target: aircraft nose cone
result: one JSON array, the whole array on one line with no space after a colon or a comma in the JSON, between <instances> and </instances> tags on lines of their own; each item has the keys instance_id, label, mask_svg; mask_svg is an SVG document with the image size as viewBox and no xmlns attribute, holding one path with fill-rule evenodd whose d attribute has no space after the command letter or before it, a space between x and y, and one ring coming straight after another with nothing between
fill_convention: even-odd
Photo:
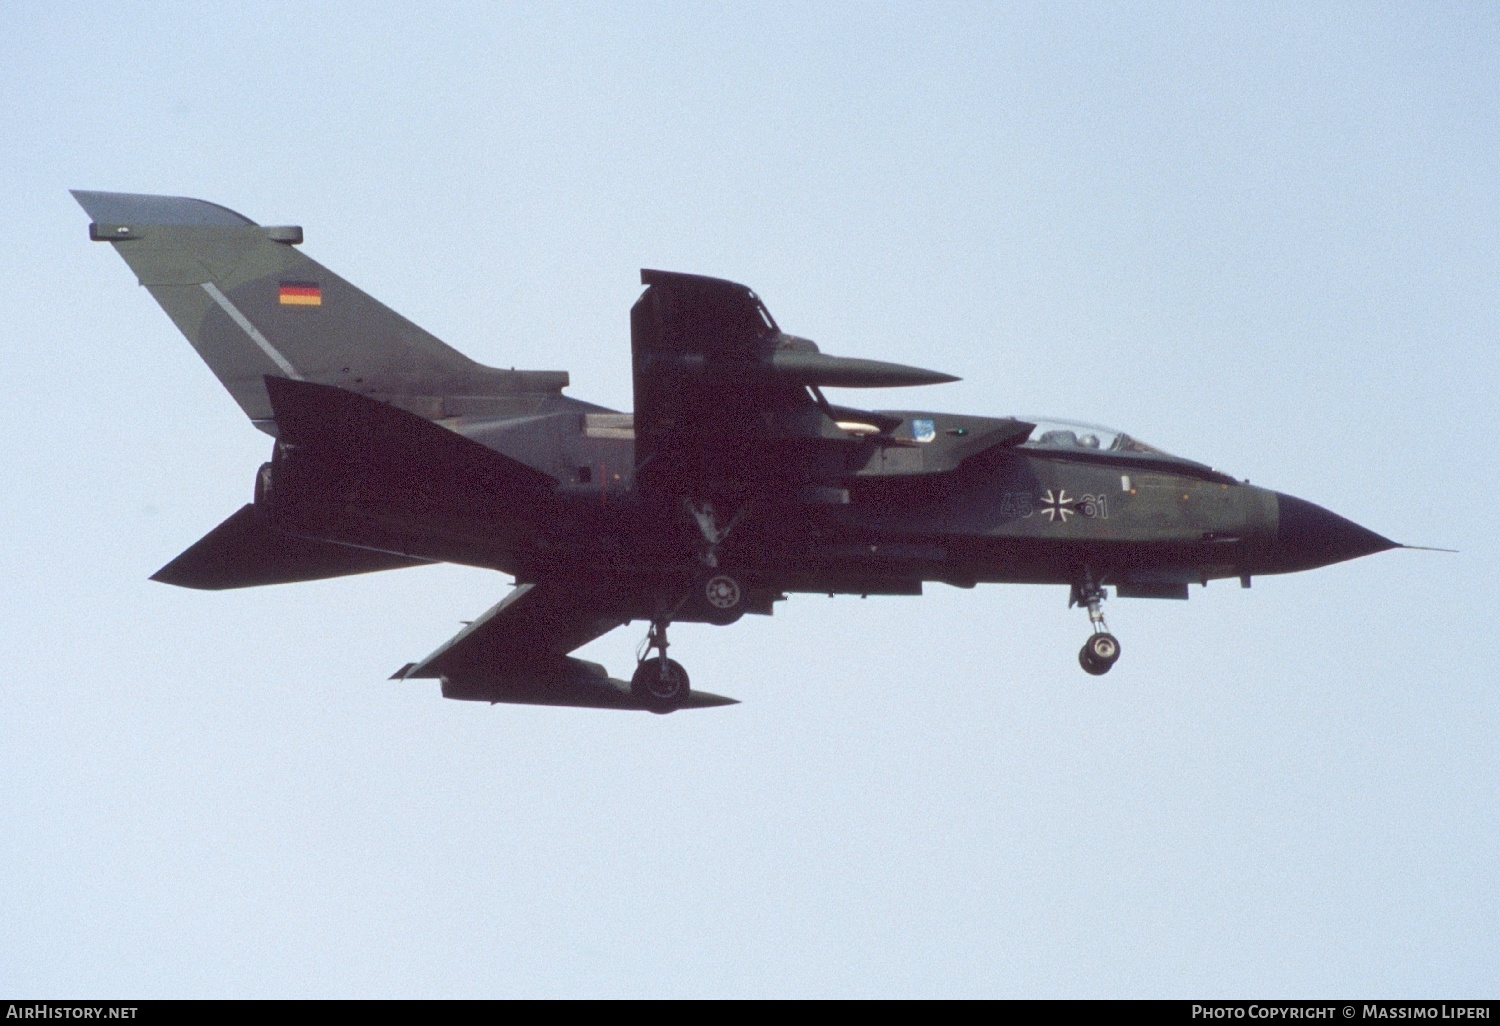
<instances>
[{"instance_id":1,"label":"aircraft nose cone","mask_svg":"<svg viewBox=\"0 0 1500 1026\"><path fill-rule=\"evenodd\" d=\"M1277 493L1278 513L1277 548L1295 569L1308 569L1327 565L1399 547L1396 543L1322 507L1287 494Z\"/></svg>"}]
</instances>

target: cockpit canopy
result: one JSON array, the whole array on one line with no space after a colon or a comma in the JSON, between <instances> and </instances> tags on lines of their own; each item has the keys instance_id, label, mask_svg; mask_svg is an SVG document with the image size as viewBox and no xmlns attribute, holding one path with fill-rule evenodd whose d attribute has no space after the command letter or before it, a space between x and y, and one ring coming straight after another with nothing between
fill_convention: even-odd
<instances>
[{"instance_id":1,"label":"cockpit canopy","mask_svg":"<svg viewBox=\"0 0 1500 1026\"><path fill-rule=\"evenodd\" d=\"M1022 443L1025 447L1121 454L1147 455L1178 459L1171 454L1122 432L1098 425L1027 416L1020 419L1036 424L1026 442Z\"/></svg>"},{"instance_id":2,"label":"cockpit canopy","mask_svg":"<svg viewBox=\"0 0 1500 1026\"><path fill-rule=\"evenodd\" d=\"M1202 463L1174 455L1117 430L1098 425L1060 420L1054 418L1026 416L1016 419L1035 424L1034 428L1020 448L1041 453L1049 452L1090 461L1099 460L1116 460L1200 477L1225 483L1235 483L1234 479Z\"/></svg>"}]
</instances>

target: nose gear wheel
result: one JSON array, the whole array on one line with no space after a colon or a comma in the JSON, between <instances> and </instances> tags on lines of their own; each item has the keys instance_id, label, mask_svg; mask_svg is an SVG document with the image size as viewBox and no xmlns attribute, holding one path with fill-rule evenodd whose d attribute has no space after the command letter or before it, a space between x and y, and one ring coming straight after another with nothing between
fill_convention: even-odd
<instances>
[{"instance_id":1,"label":"nose gear wheel","mask_svg":"<svg viewBox=\"0 0 1500 1026\"><path fill-rule=\"evenodd\" d=\"M1116 638L1111 634L1101 631L1093 635L1085 644L1079 654L1079 662L1083 669L1092 675L1099 676L1107 672L1119 658L1120 646Z\"/></svg>"}]
</instances>

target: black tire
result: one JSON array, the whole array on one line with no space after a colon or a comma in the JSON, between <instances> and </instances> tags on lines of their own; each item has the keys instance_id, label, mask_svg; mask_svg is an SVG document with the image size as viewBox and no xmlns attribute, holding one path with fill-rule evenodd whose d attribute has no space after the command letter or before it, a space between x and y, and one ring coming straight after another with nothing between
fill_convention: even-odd
<instances>
[{"instance_id":1,"label":"black tire","mask_svg":"<svg viewBox=\"0 0 1500 1026\"><path fill-rule=\"evenodd\" d=\"M1109 666L1098 663L1092 656L1089 648L1086 644L1079 652L1079 664L1088 673L1095 676L1100 676L1108 672Z\"/></svg>"},{"instance_id":2,"label":"black tire","mask_svg":"<svg viewBox=\"0 0 1500 1026\"><path fill-rule=\"evenodd\" d=\"M690 694L690 682L686 670L676 661L657 656L640 663L631 680L631 694L642 706L655 713L671 712L685 703Z\"/></svg>"}]
</instances>

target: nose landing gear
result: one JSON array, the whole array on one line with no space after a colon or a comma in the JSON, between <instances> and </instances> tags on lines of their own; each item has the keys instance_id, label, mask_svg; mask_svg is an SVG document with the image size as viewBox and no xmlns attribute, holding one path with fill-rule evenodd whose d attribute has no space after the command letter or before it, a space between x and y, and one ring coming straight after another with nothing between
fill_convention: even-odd
<instances>
[{"instance_id":1,"label":"nose landing gear","mask_svg":"<svg viewBox=\"0 0 1500 1026\"><path fill-rule=\"evenodd\" d=\"M668 645L666 632L669 621L665 616L653 621L638 656L638 667L631 679L631 694L649 711L660 714L672 712L686 701L690 693L690 682L687 672L680 664L666 656ZM647 658L645 654L654 649L660 654Z\"/></svg>"},{"instance_id":2,"label":"nose landing gear","mask_svg":"<svg viewBox=\"0 0 1500 1026\"><path fill-rule=\"evenodd\" d=\"M1079 661L1082 668L1091 675L1100 676L1108 672L1119 658L1121 647L1117 639L1108 632L1102 611L1102 602L1107 597L1103 586L1097 583L1089 571L1085 570L1083 583L1074 585L1070 599L1069 606L1086 606L1094 633L1080 650Z\"/></svg>"},{"instance_id":3,"label":"nose landing gear","mask_svg":"<svg viewBox=\"0 0 1500 1026\"><path fill-rule=\"evenodd\" d=\"M1079 663L1085 671L1096 676L1106 674L1117 660L1120 653L1120 647L1116 638L1108 632L1098 631L1088 640L1079 652Z\"/></svg>"}]
</instances>

